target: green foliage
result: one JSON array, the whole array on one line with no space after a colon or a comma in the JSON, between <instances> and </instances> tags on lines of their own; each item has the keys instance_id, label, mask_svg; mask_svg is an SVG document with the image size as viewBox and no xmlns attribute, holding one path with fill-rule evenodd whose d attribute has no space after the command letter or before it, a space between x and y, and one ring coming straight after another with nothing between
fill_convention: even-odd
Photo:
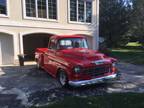
<instances>
[{"instance_id":1,"label":"green foliage","mask_svg":"<svg viewBox=\"0 0 144 108\"><path fill-rule=\"evenodd\" d=\"M107 47L116 47L121 45L125 45L129 40L129 36L127 35L126 35L129 29L130 22L131 12L132 9L129 1L126 2L126 0L100 0L100 36L104 37L106 41Z\"/></svg>"},{"instance_id":2,"label":"green foliage","mask_svg":"<svg viewBox=\"0 0 144 108\"><path fill-rule=\"evenodd\" d=\"M130 27L131 35L132 37L136 37L134 38L136 39L141 43L144 45L144 0L132 0L133 4L133 7L131 19L131 29Z\"/></svg>"}]
</instances>

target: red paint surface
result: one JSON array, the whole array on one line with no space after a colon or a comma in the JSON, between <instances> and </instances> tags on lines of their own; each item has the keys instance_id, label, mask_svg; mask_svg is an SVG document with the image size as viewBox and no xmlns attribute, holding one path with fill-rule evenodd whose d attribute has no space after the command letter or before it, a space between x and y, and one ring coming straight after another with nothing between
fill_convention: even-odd
<instances>
[{"instance_id":1,"label":"red paint surface","mask_svg":"<svg viewBox=\"0 0 144 108\"><path fill-rule=\"evenodd\" d=\"M57 75L58 70L61 69L65 70L65 71L68 76L69 81L80 80L84 80L93 79L94 77L83 72L83 70L88 69L94 67L103 67L107 66L110 67L111 71L102 75L95 76L95 78L110 75L115 73L117 69L116 68L112 66L112 63L117 61L116 59L109 57L108 57L101 53L95 50L88 49L84 48L76 48L61 50L53 50L46 48L37 48L36 51L36 60L39 61L42 68L54 77L58 76ZM57 42L59 39L68 38L85 38L84 36L76 35L69 35L65 36L52 36L50 40L53 39ZM82 70L81 72L77 74L74 72L74 68L75 66L79 66L83 69ZM102 59L106 60L103 64L99 65L92 63L93 61L104 60Z\"/></svg>"}]
</instances>

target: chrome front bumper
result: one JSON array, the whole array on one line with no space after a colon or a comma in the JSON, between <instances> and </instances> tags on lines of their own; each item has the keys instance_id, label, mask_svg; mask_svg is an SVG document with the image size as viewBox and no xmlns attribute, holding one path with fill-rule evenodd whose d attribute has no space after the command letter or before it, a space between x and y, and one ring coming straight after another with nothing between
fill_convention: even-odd
<instances>
[{"instance_id":1,"label":"chrome front bumper","mask_svg":"<svg viewBox=\"0 0 144 108\"><path fill-rule=\"evenodd\" d=\"M78 87L81 86L94 84L99 83L105 82L109 80L115 79L117 76L117 74L113 74L111 75L102 77L89 80L77 81L71 81L67 82L69 83L69 85Z\"/></svg>"}]
</instances>

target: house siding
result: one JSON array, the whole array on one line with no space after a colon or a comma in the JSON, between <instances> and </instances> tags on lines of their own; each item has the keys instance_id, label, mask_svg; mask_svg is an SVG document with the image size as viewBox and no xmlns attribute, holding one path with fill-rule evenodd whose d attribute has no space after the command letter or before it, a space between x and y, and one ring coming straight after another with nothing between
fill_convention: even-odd
<instances>
[{"instance_id":1,"label":"house siding","mask_svg":"<svg viewBox=\"0 0 144 108\"><path fill-rule=\"evenodd\" d=\"M58 19L55 21L46 20L34 19L28 19L24 17L24 11L25 13L23 6L23 0L8 0L8 13L9 13L8 17L1 17L0 15L0 34L3 33L9 34L10 32L12 36L13 34L14 48L14 63L18 60L17 55L19 54L23 54L23 40L22 40L24 35L35 33L41 33L56 34L60 35L65 34L82 34L86 35L89 39L90 42L92 42L90 46L94 49L98 49L98 40L99 32L98 34L99 26L99 0L93 0L92 15L92 22L91 24L81 23L73 23L69 22L68 1L69 0L58 0L58 15L57 13Z\"/></svg>"}]
</instances>

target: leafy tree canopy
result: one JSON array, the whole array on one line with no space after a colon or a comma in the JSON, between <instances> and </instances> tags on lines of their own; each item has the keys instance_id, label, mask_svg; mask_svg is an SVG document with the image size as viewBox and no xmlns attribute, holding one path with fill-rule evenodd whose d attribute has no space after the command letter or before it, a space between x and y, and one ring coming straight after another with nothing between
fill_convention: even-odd
<instances>
[{"instance_id":1,"label":"leafy tree canopy","mask_svg":"<svg viewBox=\"0 0 144 108\"><path fill-rule=\"evenodd\" d=\"M127 42L128 38L126 35L127 31L128 33L130 23L130 19L132 7L129 0L100 0L100 36L104 37L106 41L107 46L110 47L116 47L123 44Z\"/></svg>"}]
</instances>

